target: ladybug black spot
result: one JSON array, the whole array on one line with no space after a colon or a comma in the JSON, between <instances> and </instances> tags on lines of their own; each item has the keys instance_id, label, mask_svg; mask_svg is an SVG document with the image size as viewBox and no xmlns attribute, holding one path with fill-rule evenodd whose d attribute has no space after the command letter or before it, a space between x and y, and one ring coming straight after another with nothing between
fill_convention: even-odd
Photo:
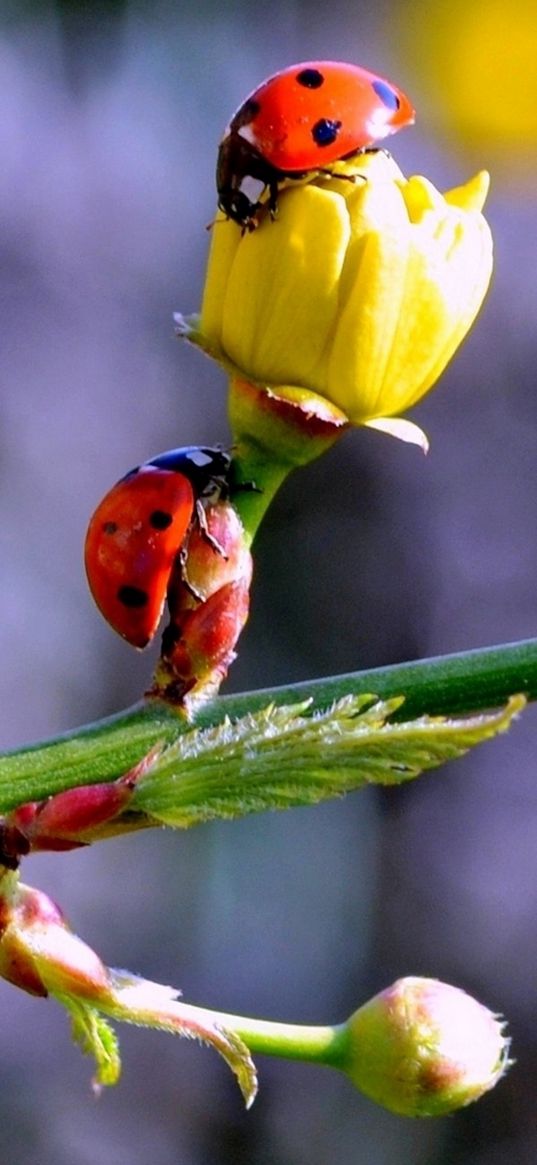
<instances>
[{"instance_id":1,"label":"ladybug black spot","mask_svg":"<svg viewBox=\"0 0 537 1165\"><path fill-rule=\"evenodd\" d=\"M127 608L143 608L148 602L148 593L134 586L124 585L118 589L117 596L118 600Z\"/></svg>"},{"instance_id":2,"label":"ladybug black spot","mask_svg":"<svg viewBox=\"0 0 537 1165\"><path fill-rule=\"evenodd\" d=\"M331 144L337 139L339 131L342 125L341 121L336 121L326 118L322 118L312 127L311 134L316 145L322 148Z\"/></svg>"},{"instance_id":3,"label":"ladybug black spot","mask_svg":"<svg viewBox=\"0 0 537 1165\"><path fill-rule=\"evenodd\" d=\"M162 531L168 528L173 523L173 516L168 512L156 509L150 515L149 520L150 526L156 530Z\"/></svg>"},{"instance_id":4,"label":"ladybug black spot","mask_svg":"<svg viewBox=\"0 0 537 1165\"><path fill-rule=\"evenodd\" d=\"M373 90L387 108L392 111L397 111L400 106L400 100L396 93L389 84L380 79L376 79L372 83Z\"/></svg>"},{"instance_id":5,"label":"ladybug black spot","mask_svg":"<svg viewBox=\"0 0 537 1165\"><path fill-rule=\"evenodd\" d=\"M119 527L116 522L112 521L105 521L102 528L104 534L109 535L113 535L117 532Z\"/></svg>"},{"instance_id":6,"label":"ladybug black spot","mask_svg":"<svg viewBox=\"0 0 537 1165\"><path fill-rule=\"evenodd\" d=\"M296 75L296 80L300 86L310 89L319 89L324 83L325 79L323 75L319 70L312 68L306 68Z\"/></svg>"},{"instance_id":7,"label":"ladybug black spot","mask_svg":"<svg viewBox=\"0 0 537 1165\"><path fill-rule=\"evenodd\" d=\"M260 111L260 105L257 100L250 98L241 106L234 116L231 123L231 129L235 132L244 126L246 126L256 119Z\"/></svg>"}]
</instances>

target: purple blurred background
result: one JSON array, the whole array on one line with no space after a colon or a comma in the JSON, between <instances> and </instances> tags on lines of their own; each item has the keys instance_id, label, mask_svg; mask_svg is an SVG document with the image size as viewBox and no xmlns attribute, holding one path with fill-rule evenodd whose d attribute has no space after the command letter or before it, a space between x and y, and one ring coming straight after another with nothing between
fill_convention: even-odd
<instances>
[{"instance_id":1,"label":"purple blurred background","mask_svg":"<svg viewBox=\"0 0 537 1165\"><path fill-rule=\"evenodd\" d=\"M412 413L432 437L429 457L373 432L358 431L284 487L258 537L252 616L226 690L243 690L537 635L535 463L537 454L535 190L509 141L463 137L451 123L446 88L433 86L436 4L378 2L370 7L344 2L208 3L62 3L4 0L0 5L0 217L2 332L0 423L1 591L3 603L0 745L5 748L47 736L117 710L137 700L151 672L151 655L138 656L114 636L91 605L80 553L89 514L105 490L132 465L176 444L228 441L223 374L173 339L172 312L199 307L208 239L205 228L215 212L214 165L218 140L231 111L263 77L294 60L329 57L353 60L390 77L416 100L419 121L392 144L403 170L426 173L441 189L459 184L484 165L494 172L488 215L496 240L497 264L493 287L479 322L434 394ZM160 1035L121 1030L125 1072L120 1086L95 1103L89 1089L90 1067L71 1046L61 1011L1 985L0 1124L10 1165L90 1165L326 1165L532 1165L537 1156L536 884L537 718L532 709L510 735L406 788L356 793L344 802L192 830L132 836L73 855L30 858L23 876L58 898L77 930L110 962L180 986L189 1002L302 1022L337 1021L400 974L424 974L449 979L509 1016L517 1064L493 1095L450 1120L411 1122L391 1116L361 1098L342 1077L311 1068L260 1060L261 1095L247 1116L226 1069L210 1052Z\"/></svg>"}]
</instances>

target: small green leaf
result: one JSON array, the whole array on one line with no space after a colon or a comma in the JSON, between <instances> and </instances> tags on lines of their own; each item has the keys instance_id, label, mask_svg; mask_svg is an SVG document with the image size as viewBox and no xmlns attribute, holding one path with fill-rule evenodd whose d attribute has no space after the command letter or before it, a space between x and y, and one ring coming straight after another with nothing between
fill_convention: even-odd
<instances>
[{"instance_id":1,"label":"small green leaf","mask_svg":"<svg viewBox=\"0 0 537 1165\"><path fill-rule=\"evenodd\" d=\"M264 810L311 804L340 796L371 782L384 785L401 783L459 756L480 743L508 729L513 719L525 706L524 696L513 696L502 710L467 717L453 718L423 716L416 720L391 722L390 717L402 706L403 696L381 701L370 695L346 696L323 711L309 712L309 701L283 707L272 706L233 722L227 719L217 727L187 732L178 741L163 750L134 792L132 807L168 825L185 827L215 818L230 818Z\"/></svg>"},{"instance_id":2,"label":"small green leaf","mask_svg":"<svg viewBox=\"0 0 537 1165\"><path fill-rule=\"evenodd\" d=\"M247 1107L252 1104L257 1092L257 1073L247 1046L238 1033L227 1027L218 1013L181 1002L178 989L140 978L126 971L108 968L109 982L107 990L97 990L95 1003L90 1003L74 993L75 985L71 994L54 992L55 998L71 1015L73 1039L85 1055L93 1056L96 1064L96 1071L92 1084L97 1093L104 1086L114 1086L122 1073L118 1039L102 1012L116 1021L128 1023L165 1032L201 1042L217 1051L235 1075Z\"/></svg>"},{"instance_id":3,"label":"small green leaf","mask_svg":"<svg viewBox=\"0 0 537 1165\"><path fill-rule=\"evenodd\" d=\"M179 999L180 993L177 989L140 978L126 971L109 968L111 989L106 1000L102 996L98 1006L115 1020L166 1032L198 1041L216 1050L222 1057L235 1075L247 1107L252 1104L257 1092L257 1073L247 1046L236 1032L225 1026L218 1013L186 1003Z\"/></svg>"},{"instance_id":4,"label":"small green leaf","mask_svg":"<svg viewBox=\"0 0 537 1165\"><path fill-rule=\"evenodd\" d=\"M94 1090L99 1091L102 1086L112 1086L117 1083L121 1072L121 1061L117 1036L104 1017L97 1012L95 1008L80 1001L71 996L57 996L58 1001L67 1008L72 1018L72 1035L74 1041L85 1055L93 1056L96 1063L96 1071L93 1082Z\"/></svg>"}]
</instances>

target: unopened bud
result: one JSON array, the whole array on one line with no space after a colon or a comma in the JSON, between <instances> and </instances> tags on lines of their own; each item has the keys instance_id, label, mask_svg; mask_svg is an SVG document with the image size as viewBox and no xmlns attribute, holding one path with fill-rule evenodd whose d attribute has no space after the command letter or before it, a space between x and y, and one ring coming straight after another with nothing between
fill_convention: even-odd
<instances>
[{"instance_id":1,"label":"unopened bud","mask_svg":"<svg viewBox=\"0 0 537 1165\"><path fill-rule=\"evenodd\" d=\"M252 561L241 520L229 501L220 501L206 508L206 524L194 527L188 542L188 552L184 560L178 563L168 590L170 623L163 636L162 653L150 695L162 697L185 708L189 713L200 700L205 700L217 691L235 657L235 646L248 616Z\"/></svg>"},{"instance_id":2,"label":"unopened bud","mask_svg":"<svg viewBox=\"0 0 537 1165\"><path fill-rule=\"evenodd\" d=\"M109 977L107 969L92 949L72 932L60 908L43 892L20 882L16 873L7 870L0 878L0 976L31 994L46 996L50 994L77 994L96 1001L109 990Z\"/></svg>"},{"instance_id":3,"label":"unopened bud","mask_svg":"<svg viewBox=\"0 0 537 1165\"><path fill-rule=\"evenodd\" d=\"M347 1024L348 1050L346 1061L342 1066L358 1088L376 1102L397 1113L409 1116L438 1116L469 1104L494 1086L509 1065L509 1041L503 1033L504 1024L491 1012L462 990L434 979L409 977L401 979L369 1001L353 1014Z\"/></svg>"}]
</instances>

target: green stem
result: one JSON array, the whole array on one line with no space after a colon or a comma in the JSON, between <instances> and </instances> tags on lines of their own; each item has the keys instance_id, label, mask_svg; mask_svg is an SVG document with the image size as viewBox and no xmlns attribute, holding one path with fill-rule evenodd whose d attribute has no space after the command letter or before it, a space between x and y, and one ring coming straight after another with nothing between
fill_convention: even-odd
<instances>
[{"instance_id":1,"label":"green stem","mask_svg":"<svg viewBox=\"0 0 537 1165\"><path fill-rule=\"evenodd\" d=\"M314 708L324 708L345 694L372 693L383 699L403 693L406 700L399 717L411 718L426 714L464 714L502 705L513 694L524 693L530 701L537 699L537 638L518 643L370 670L236 696L219 697L199 711L194 725L204 727L220 724L225 716L236 718L274 703L281 705L311 698ZM190 727L185 719L159 701L147 701L110 718L88 725L57 738L0 755L0 810L4 812L29 800L38 800L72 787L113 780L126 772L158 742L171 743Z\"/></svg>"},{"instance_id":2,"label":"green stem","mask_svg":"<svg viewBox=\"0 0 537 1165\"><path fill-rule=\"evenodd\" d=\"M252 1052L293 1060L306 1061L322 1065L339 1067L344 1062L348 1046L347 1024L319 1026L292 1024L257 1019L231 1014L211 1012L211 1017L221 1026L236 1033Z\"/></svg>"},{"instance_id":3,"label":"green stem","mask_svg":"<svg viewBox=\"0 0 537 1165\"><path fill-rule=\"evenodd\" d=\"M292 469L290 465L267 460L266 452L252 444L241 441L234 456L234 466L238 488L233 494L233 504L241 519L245 530L248 544L251 545L260 524L275 495ZM240 489L245 484L248 488Z\"/></svg>"},{"instance_id":4,"label":"green stem","mask_svg":"<svg viewBox=\"0 0 537 1165\"><path fill-rule=\"evenodd\" d=\"M249 540L253 540L261 519L285 477L294 469L307 464L328 450L349 426L348 417L316 394L303 389L284 387L276 391L249 381L231 370L228 403L230 425L233 436L233 470L236 486L255 484L256 491L239 490L233 494L233 502L241 517Z\"/></svg>"},{"instance_id":5,"label":"green stem","mask_svg":"<svg viewBox=\"0 0 537 1165\"><path fill-rule=\"evenodd\" d=\"M518 642L320 679L272 689L259 690L245 695L222 697L218 703L220 714L235 718L264 707L272 701L280 705L311 698L313 708L321 708L347 694L371 693L383 699L404 694L405 702L396 719L410 719L424 714L435 715L468 714L503 705L512 694L523 693L529 701L537 699L537 638ZM200 726L215 724L215 704L200 710L196 723Z\"/></svg>"}]
</instances>

